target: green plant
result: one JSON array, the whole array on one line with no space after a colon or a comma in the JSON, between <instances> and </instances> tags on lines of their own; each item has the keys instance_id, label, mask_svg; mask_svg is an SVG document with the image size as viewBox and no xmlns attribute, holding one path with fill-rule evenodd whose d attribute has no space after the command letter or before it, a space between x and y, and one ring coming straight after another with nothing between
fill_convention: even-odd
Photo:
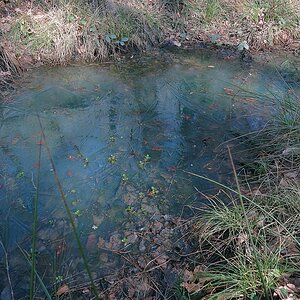
<instances>
[{"instance_id":1,"label":"green plant","mask_svg":"<svg viewBox=\"0 0 300 300\"><path fill-rule=\"evenodd\" d=\"M275 24L282 28L290 28L294 26L298 22L300 18L297 9L297 4L291 1L275 0L266 1L260 0L258 1L247 1L246 5L254 22L258 23L259 21L268 23L275 22Z\"/></svg>"},{"instance_id":2,"label":"green plant","mask_svg":"<svg viewBox=\"0 0 300 300\"><path fill-rule=\"evenodd\" d=\"M221 6L219 2L219 0L212 0L210 1L206 1L205 9L204 10L203 19L205 23L207 23L211 22L220 14L221 10Z\"/></svg>"},{"instance_id":3,"label":"green plant","mask_svg":"<svg viewBox=\"0 0 300 300\"><path fill-rule=\"evenodd\" d=\"M129 41L128 37L119 37L119 38L114 34L109 34L105 35L105 41L108 43L113 43L114 45L121 46L125 46L125 44Z\"/></svg>"},{"instance_id":4,"label":"green plant","mask_svg":"<svg viewBox=\"0 0 300 300\"><path fill-rule=\"evenodd\" d=\"M117 157L114 155L110 155L108 158L108 162L111 164L116 164L117 160Z\"/></svg>"},{"instance_id":5,"label":"green plant","mask_svg":"<svg viewBox=\"0 0 300 300\"><path fill-rule=\"evenodd\" d=\"M283 275L294 269L293 263L281 255L289 249L291 243L295 246L300 244L295 234L296 230L299 226L299 217L291 218L289 212L299 212L299 199L295 207L294 194L299 194L297 190L283 198L265 197L259 201L242 195L230 150L229 152L230 160L232 165L237 187L237 192L223 185L218 184L239 197L231 201L231 205L227 206L224 202L215 198L209 200L210 205L202 211L201 216L196 224L194 232L199 238L199 243L202 248L201 253L206 254L207 259L217 259L216 263L210 265L209 270L198 274L202 283L202 289L212 294L212 298L232 299L239 297L254 299L264 297L271 298L275 290L278 290ZM286 197L291 198L288 202ZM201 178L204 176L195 175Z\"/></svg>"},{"instance_id":6,"label":"green plant","mask_svg":"<svg viewBox=\"0 0 300 300\"><path fill-rule=\"evenodd\" d=\"M159 195L159 190L155 187L153 185L147 193L147 196L150 197L157 197L158 193Z\"/></svg>"},{"instance_id":7,"label":"green plant","mask_svg":"<svg viewBox=\"0 0 300 300\"><path fill-rule=\"evenodd\" d=\"M129 179L128 175L125 173L123 173L122 176L122 183L127 183Z\"/></svg>"},{"instance_id":8,"label":"green plant","mask_svg":"<svg viewBox=\"0 0 300 300\"><path fill-rule=\"evenodd\" d=\"M252 257L248 257L243 253L236 254L233 259L227 259L221 263L214 265L213 270L211 271L200 273L199 278L204 277L208 283L202 287L211 291L215 290L211 298L232 299L242 297L246 299L258 299L263 295L267 298L271 296L276 288L277 288L282 277L288 270L284 263L281 262L281 257L278 251L275 252L257 249L251 249L257 252L256 260ZM264 281L261 280L261 273L264 277ZM257 262L259 264L260 272L257 266Z\"/></svg>"},{"instance_id":9,"label":"green plant","mask_svg":"<svg viewBox=\"0 0 300 300\"><path fill-rule=\"evenodd\" d=\"M151 160L151 156L148 154L144 155L144 156L143 160L139 161L139 167L142 169L144 169L147 163L148 164Z\"/></svg>"}]
</instances>

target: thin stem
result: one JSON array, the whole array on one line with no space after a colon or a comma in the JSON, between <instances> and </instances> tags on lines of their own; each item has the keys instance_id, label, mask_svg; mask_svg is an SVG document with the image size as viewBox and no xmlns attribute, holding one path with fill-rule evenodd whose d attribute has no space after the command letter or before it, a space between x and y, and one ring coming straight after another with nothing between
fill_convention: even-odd
<instances>
[{"instance_id":1,"label":"thin stem","mask_svg":"<svg viewBox=\"0 0 300 300\"><path fill-rule=\"evenodd\" d=\"M30 292L29 299L32 300L34 299L35 284L36 278L36 247L37 227L37 214L38 216L37 210L38 208L39 190L40 166L41 162L41 152L42 146L40 142L39 145L38 163L37 168L37 176L35 186L35 190L36 190L34 199L33 216L33 231L32 240L31 259L32 261L31 266L30 287Z\"/></svg>"},{"instance_id":2,"label":"thin stem","mask_svg":"<svg viewBox=\"0 0 300 300\"><path fill-rule=\"evenodd\" d=\"M239 199L240 199L240 203L243 213L249 238L250 244L252 248L255 262L258 272L258 274L262 282L264 292L266 299L269 299L268 289L267 288L266 283L263 272L262 272L261 268L257 254L256 247L254 242L252 233L249 222L244 203L244 200L241 193L240 186L237 175L235 167L230 149L230 148L227 144L227 147L231 164L233 171L233 172L237 187Z\"/></svg>"},{"instance_id":3,"label":"thin stem","mask_svg":"<svg viewBox=\"0 0 300 300\"><path fill-rule=\"evenodd\" d=\"M35 269L35 273L36 277L38 280L42 288L43 289L48 300L52 300L52 298L47 289L42 279L39 275ZM29 254L25 251L17 244L18 247L22 254L25 258L27 262L28 262L31 267L32 263L32 262L29 257Z\"/></svg>"}]
</instances>

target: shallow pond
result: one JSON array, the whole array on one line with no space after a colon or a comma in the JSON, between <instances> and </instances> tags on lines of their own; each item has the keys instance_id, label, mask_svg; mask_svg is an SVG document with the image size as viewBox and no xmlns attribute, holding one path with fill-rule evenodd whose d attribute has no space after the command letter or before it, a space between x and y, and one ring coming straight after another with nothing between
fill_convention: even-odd
<instances>
[{"instance_id":1,"label":"shallow pond","mask_svg":"<svg viewBox=\"0 0 300 300\"><path fill-rule=\"evenodd\" d=\"M28 293L30 268L20 250L30 252L33 220L33 202L37 189L37 171L40 166L38 198L37 269L51 292L66 282L70 286L78 286L78 282L87 282L76 244L71 232L47 148L49 148L62 189L72 213L94 276L98 278L118 269L120 261L107 250L129 249L135 243L137 250L144 253L151 243L142 243L140 235L151 220L165 224L159 220L189 215L189 206L199 207L204 200L203 194L217 193L217 187L185 172L195 173L229 185L232 179L228 155L221 144L232 139L231 145L238 144L234 137L262 128L271 112L267 102L260 101L261 95L283 94L287 88L273 68L257 65L248 66L240 61L219 59L206 51L192 54L183 52L178 54L171 53L160 56L132 59L125 63L101 65L40 68L30 72L19 84L19 88L10 101L0 105L0 193L1 239L8 253L13 288L17 299L23 299ZM2 267L0 285L3 300L10 296L6 270ZM5 268L5 259L1 248L1 266ZM242 150L243 145L237 145L237 149Z\"/></svg>"}]
</instances>

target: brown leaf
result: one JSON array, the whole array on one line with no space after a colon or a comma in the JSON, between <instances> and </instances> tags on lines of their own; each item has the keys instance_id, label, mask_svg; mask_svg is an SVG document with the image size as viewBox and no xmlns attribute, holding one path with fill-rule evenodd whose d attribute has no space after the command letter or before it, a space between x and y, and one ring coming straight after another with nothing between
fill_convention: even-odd
<instances>
[{"instance_id":1,"label":"brown leaf","mask_svg":"<svg viewBox=\"0 0 300 300\"><path fill-rule=\"evenodd\" d=\"M56 295L59 296L69 293L69 288L66 284L62 286L57 290L57 291Z\"/></svg>"},{"instance_id":2,"label":"brown leaf","mask_svg":"<svg viewBox=\"0 0 300 300\"><path fill-rule=\"evenodd\" d=\"M233 96L234 94L234 93L233 89L229 88L226 88L225 86L224 90L225 94Z\"/></svg>"},{"instance_id":3,"label":"brown leaf","mask_svg":"<svg viewBox=\"0 0 300 300\"><path fill-rule=\"evenodd\" d=\"M202 286L200 283L189 283L185 282L180 285L190 293L199 292Z\"/></svg>"}]
</instances>

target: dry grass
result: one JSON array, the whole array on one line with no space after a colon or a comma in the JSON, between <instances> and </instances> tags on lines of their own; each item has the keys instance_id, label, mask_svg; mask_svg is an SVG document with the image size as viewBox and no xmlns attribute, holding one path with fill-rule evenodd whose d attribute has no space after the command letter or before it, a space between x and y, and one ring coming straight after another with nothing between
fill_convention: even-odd
<instances>
[{"instance_id":1,"label":"dry grass","mask_svg":"<svg viewBox=\"0 0 300 300\"><path fill-rule=\"evenodd\" d=\"M103 60L116 53L125 51L129 48L145 49L148 45L152 45L157 42L159 35L158 27L160 22L155 16L137 7L133 8L123 3L109 7L105 5L99 6L95 9L85 4L74 1L56 5L46 10L42 8L37 7L33 10L22 11L15 19L12 30L9 32L16 42L22 44L36 60L40 60L55 63L63 63L78 59L90 61L95 60ZM115 38L110 40L106 37L113 34ZM122 38L126 40L126 42L122 42Z\"/></svg>"},{"instance_id":2,"label":"dry grass","mask_svg":"<svg viewBox=\"0 0 300 300\"><path fill-rule=\"evenodd\" d=\"M0 95L2 95L2 91L6 89L11 87L13 79L21 73L21 67L19 63L13 55L6 49L5 45L0 45Z\"/></svg>"},{"instance_id":3,"label":"dry grass","mask_svg":"<svg viewBox=\"0 0 300 300\"><path fill-rule=\"evenodd\" d=\"M20 45L19 49L23 49L20 54L29 53L35 60L56 63L63 63L78 59L90 61L106 59L119 53L123 53L131 49L144 50L162 41L169 40L188 43L201 40L207 42L212 42L212 35L218 35L217 43L236 46L246 40L252 50L266 49L280 45L286 47L292 45L296 49L300 33L299 19L300 0L291 1L275 0L264 1L244 0L151 0L145 1L133 0L119 1L121 0L91 1L88 6L87 1L76 1L53 1L54 5L43 5L43 1L37 1L34 5L22 7L16 15L10 19L12 29L3 36L13 40L15 44ZM108 35L116 36L113 40L107 39Z\"/></svg>"}]
</instances>

